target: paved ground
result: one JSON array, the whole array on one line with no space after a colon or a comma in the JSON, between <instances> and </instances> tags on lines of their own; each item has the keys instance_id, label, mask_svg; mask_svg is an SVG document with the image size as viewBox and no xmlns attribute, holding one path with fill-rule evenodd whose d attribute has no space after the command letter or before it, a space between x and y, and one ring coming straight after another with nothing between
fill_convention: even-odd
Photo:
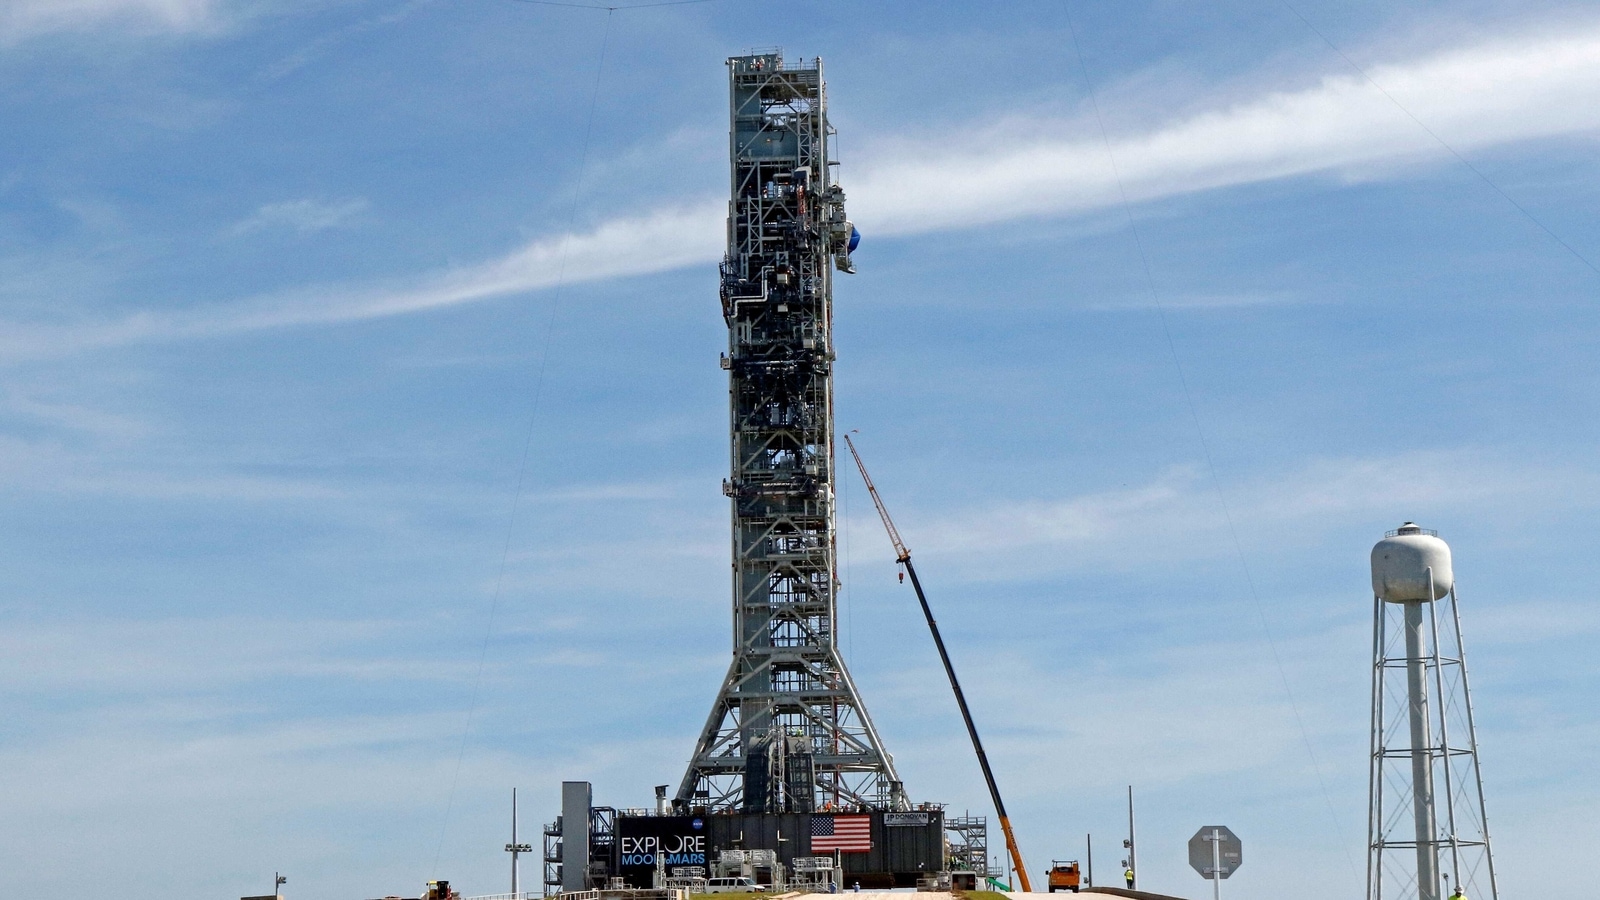
<instances>
[{"instance_id":1,"label":"paved ground","mask_svg":"<svg viewBox=\"0 0 1600 900\"><path fill-rule=\"evenodd\" d=\"M840 894L806 894L798 896L793 900L953 900L953 895L947 892L898 892L866 891L856 892L848 890ZM1116 896L1138 900L1184 900L1173 896L1140 891L1131 891L1121 888L1097 888L1086 888L1082 893L1099 897ZM1066 900L1072 896L1071 892L1052 894L1045 892L1030 893L1016 892L1003 895L1014 900Z\"/></svg>"},{"instance_id":2,"label":"paved ground","mask_svg":"<svg viewBox=\"0 0 1600 900\"><path fill-rule=\"evenodd\" d=\"M912 892L856 891L846 890L839 894L803 894L793 900L953 900L953 895L948 892ZM1029 895L1015 895L1019 897L1026 897ZM1053 900L1063 900L1058 897Z\"/></svg>"},{"instance_id":3,"label":"paved ground","mask_svg":"<svg viewBox=\"0 0 1600 900\"><path fill-rule=\"evenodd\" d=\"M1150 894L1149 890L1129 890L1124 887L1085 887L1079 897L1086 893L1092 897L1127 897L1131 900L1182 900L1182 897L1175 897L1169 894ZM1023 894L1020 889L1016 894L1006 894L1006 897L1013 897L1017 900L1045 900L1046 896L1052 900L1066 900L1073 895L1070 891L1063 894L1051 894L1037 890L1031 894Z\"/></svg>"}]
</instances>

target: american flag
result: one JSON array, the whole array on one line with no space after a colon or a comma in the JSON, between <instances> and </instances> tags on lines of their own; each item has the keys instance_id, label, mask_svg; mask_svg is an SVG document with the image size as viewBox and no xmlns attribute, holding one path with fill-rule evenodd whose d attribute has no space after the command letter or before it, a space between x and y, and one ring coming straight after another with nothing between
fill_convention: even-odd
<instances>
[{"instance_id":1,"label":"american flag","mask_svg":"<svg viewBox=\"0 0 1600 900\"><path fill-rule=\"evenodd\" d=\"M871 817L867 815L815 815L811 816L811 853L838 851L845 852L867 852L871 850Z\"/></svg>"}]
</instances>

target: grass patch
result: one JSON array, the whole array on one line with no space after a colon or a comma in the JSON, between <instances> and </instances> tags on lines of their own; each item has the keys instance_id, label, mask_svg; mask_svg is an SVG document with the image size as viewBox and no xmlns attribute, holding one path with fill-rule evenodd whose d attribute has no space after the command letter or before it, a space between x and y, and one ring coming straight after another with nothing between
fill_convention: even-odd
<instances>
[{"instance_id":1,"label":"grass patch","mask_svg":"<svg viewBox=\"0 0 1600 900\"><path fill-rule=\"evenodd\" d=\"M1010 900L1009 896L998 891L986 890L969 890L961 892L963 896L969 900Z\"/></svg>"},{"instance_id":2,"label":"grass patch","mask_svg":"<svg viewBox=\"0 0 1600 900\"><path fill-rule=\"evenodd\" d=\"M772 892L722 892L718 893L690 893L690 900L753 900L753 898L768 898L772 897Z\"/></svg>"}]
</instances>

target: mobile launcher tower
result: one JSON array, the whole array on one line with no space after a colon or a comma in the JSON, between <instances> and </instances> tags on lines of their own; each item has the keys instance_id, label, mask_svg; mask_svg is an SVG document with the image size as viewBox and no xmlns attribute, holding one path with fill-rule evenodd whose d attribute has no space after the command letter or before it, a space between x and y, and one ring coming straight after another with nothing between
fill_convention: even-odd
<instances>
[{"instance_id":1,"label":"mobile launcher tower","mask_svg":"<svg viewBox=\"0 0 1600 900\"><path fill-rule=\"evenodd\" d=\"M1450 547L1435 533L1408 522L1376 544L1371 555L1374 619L1367 893L1367 900L1439 900L1450 893L1450 878L1475 900L1498 900L1454 582Z\"/></svg>"},{"instance_id":2,"label":"mobile launcher tower","mask_svg":"<svg viewBox=\"0 0 1600 900\"><path fill-rule=\"evenodd\" d=\"M835 538L835 464L832 395L832 270L854 272L850 254L860 237L846 217L843 192L834 179L822 62L788 68L777 51L729 59L731 191L720 295L730 345L721 365L729 372L731 474L722 487L732 504L733 658L674 799L677 809L709 812L806 813L821 809L900 810L908 807L898 776L837 648Z\"/></svg>"},{"instance_id":3,"label":"mobile launcher tower","mask_svg":"<svg viewBox=\"0 0 1600 900\"><path fill-rule=\"evenodd\" d=\"M732 659L675 796L659 785L654 809L594 806L590 782L563 782L561 816L544 831L545 893L582 891L620 883L636 888L663 887L671 879L740 875L779 891L788 874L814 888L823 871L830 883L910 887L953 868L970 875L987 874L987 823L983 817L958 817L947 823L940 804L912 806L837 648L832 370L832 278L835 270L849 272L857 238L834 175L821 62L788 68L777 51L729 59L731 102L731 196L719 299L730 342L721 363L729 376L731 471L723 486L732 510Z\"/></svg>"}]
</instances>

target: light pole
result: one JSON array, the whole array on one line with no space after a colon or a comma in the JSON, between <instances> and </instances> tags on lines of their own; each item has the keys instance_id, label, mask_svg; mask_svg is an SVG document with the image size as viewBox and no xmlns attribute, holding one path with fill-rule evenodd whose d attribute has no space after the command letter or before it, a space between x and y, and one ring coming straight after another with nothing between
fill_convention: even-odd
<instances>
[{"instance_id":1,"label":"light pole","mask_svg":"<svg viewBox=\"0 0 1600 900\"><path fill-rule=\"evenodd\" d=\"M274 883L274 897L279 896L278 889L287 882L287 877L275 872Z\"/></svg>"},{"instance_id":2,"label":"light pole","mask_svg":"<svg viewBox=\"0 0 1600 900\"><path fill-rule=\"evenodd\" d=\"M511 892L514 900L520 900L519 865L519 854L533 851L531 845L518 842L517 788L513 788L513 808L511 842L505 845L505 851L512 854L511 881Z\"/></svg>"},{"instance_id":3,"label":"light pole","mask_svg":"<svg viewBox=\"0 0 1600 900\"><path fill-rule=\"evenodd\" d=\"M1128 802L1129 836L1124 843L1128 853L1127 865L1127 871L1133 873L1133 878L1129 880L1129 889L1135 889L1138 870L1136 860L1136 847L1133 790L1131 784L1128 788Z\"/></svg>"}]
</instances>

